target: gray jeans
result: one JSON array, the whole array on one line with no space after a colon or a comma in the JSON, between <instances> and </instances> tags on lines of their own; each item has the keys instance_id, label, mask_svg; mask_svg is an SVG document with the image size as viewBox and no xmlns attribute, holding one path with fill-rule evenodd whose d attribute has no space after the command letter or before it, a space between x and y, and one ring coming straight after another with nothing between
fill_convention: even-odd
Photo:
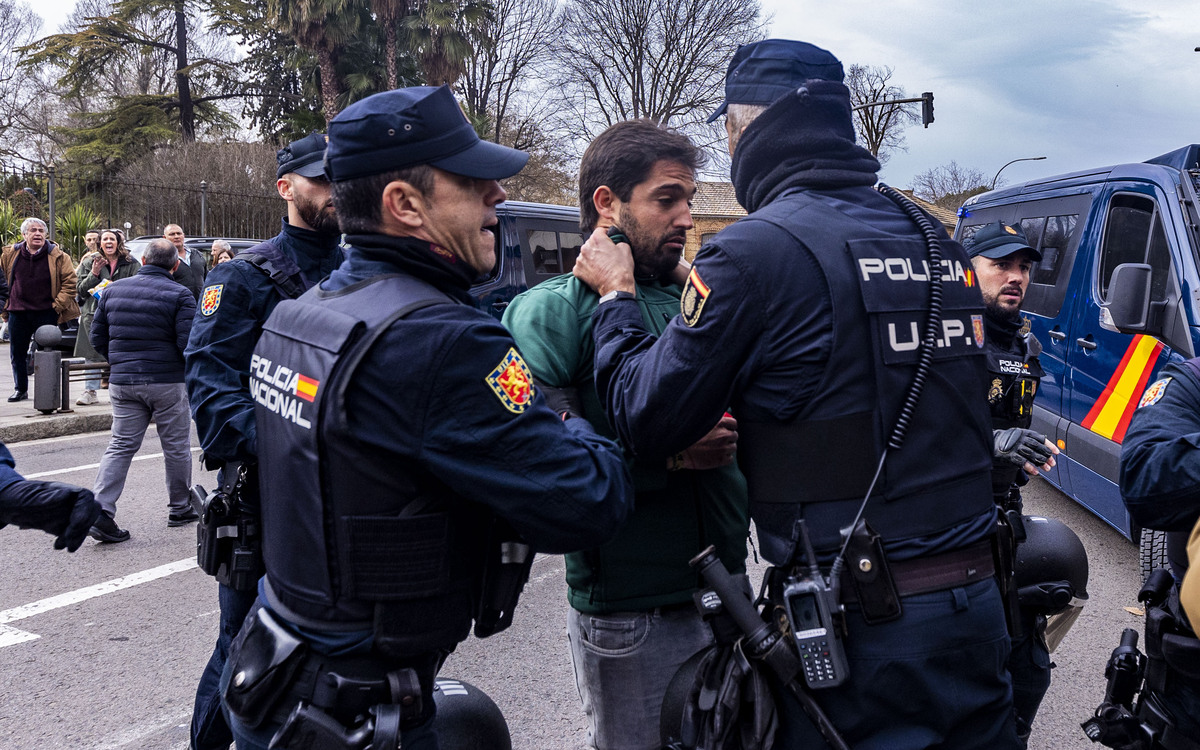
<instances>
[{"instance_id":1,"label":"gray jeans","mask_svg":"<svg viewBox=\"0 0 1200 750\"><path fill-rule=\"evenodd\" d=\"M101 460L94 487L95 496L102 509L111 516L115 514L116 501L122 493L132 458L139 449L151 420L156 424L165 463L169 513L184 513L189 506L189 489L191 482L192 461L190 449L190 410L184 383L157 383L130 385L109 384L113 418L110 442Z\"/></svg>"},{"instance_id":2,"label":"gray jeans","mask_svg":"<svg viewBox=\"0 0 1200 750\"><path fill-rule=\"evenodd\" d=\"M577 686L589 722L588 743L598 750L657 750L662 747L660 732L661 707L668 685L680 666L692 656L714 642L711 630L693 606L645 612L626 612L589 616L572 608L568 612L568 636Z\"/></svg>"}]
</instances>

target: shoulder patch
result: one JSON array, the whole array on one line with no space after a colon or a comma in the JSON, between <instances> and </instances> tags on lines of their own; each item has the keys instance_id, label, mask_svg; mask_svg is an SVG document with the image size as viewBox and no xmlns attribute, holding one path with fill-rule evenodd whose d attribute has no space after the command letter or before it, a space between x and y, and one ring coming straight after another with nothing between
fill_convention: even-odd
<instances>
[{"instance_id":1,"label":"shoulder patch","mask_svg":"<svg viewBox=\"0 0 1200 750\"><path fill-rule=\"evenodd\" d=\"M685 324L689 327L694 327L699 320L704 305L710 293L710 289L701 279L696 268L693 267L689 275L681 296L681 316Z\"/></svg>"},{"instance_id":2,"label":"shoulder patch","mask_svg":"<svg viewBox=\"0 0 1200 750\"><path fill-rule=\"evenodd\" d=\"M1138 405L1139 408L1151 405L1158 402L1165 393L1167 387L1172 380L1172 377L1165 377L1155 382L1148 387L1144 393Z\"/></svg>"},{"instance_id":3,"label":"shoulder patch","mask_svg":"<svg viewBox=\"0 0 1200 750\"><path fill-rule=\"evenodd\" d=\"M200 303L200 312L206 316L210 316L215 313L219 306L222 294L223 284L218 284L205 287L201 294Z\"/></svg>"},{"instance_id":4,"label":"shoulder patch","mask_svg":"<svg viewBox=\"0 0 1200 750\"><path fill-rule=\"evenodd\" d=\"M507 410L516 414L524 412L532 402L534 394L531 371L515 348L510 347L503 359L488 375L485 380Z\"/></svg>"}]
</instances>

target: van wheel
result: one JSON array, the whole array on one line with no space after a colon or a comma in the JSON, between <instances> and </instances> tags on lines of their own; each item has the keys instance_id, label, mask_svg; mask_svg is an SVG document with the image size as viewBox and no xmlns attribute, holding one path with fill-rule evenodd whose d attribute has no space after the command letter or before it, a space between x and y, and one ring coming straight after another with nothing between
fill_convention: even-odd
<instances>
[{"instance_id":1,"label":"van wheel","mask_svg":"<svg viewBox=\"0 0 1200 750\"><path fill-rule=\"evenodd\" d=\"M1140 537L1139 562L1144 582L1155 569L1169 567L1167 557L1166 532L1158 530L1142 529Z\"/></svg>"}]
</instances>

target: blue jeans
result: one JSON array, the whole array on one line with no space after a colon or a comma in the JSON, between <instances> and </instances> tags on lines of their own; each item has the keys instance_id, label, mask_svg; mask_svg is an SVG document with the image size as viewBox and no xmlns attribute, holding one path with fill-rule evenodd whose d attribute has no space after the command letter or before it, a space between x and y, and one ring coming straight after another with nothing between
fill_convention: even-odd
<instances>
[{"instance_id":1,"label":"blue jeans","mask_svg":"<svg viewBox=\"0 0 1200 750\"><path fill-rule=\"evenodd\" d=\"M848 636L845 641L852 676L840 687L812 692L848 744L856 750L911 750L930 748L962 750L1016 750L1022 747L1015 731L1010 680L1006 668L1010 645L1001 600L994 580L987 580L948 590L902 598L903 614L897 621L868 626L855 606L847 607ZM781 722L774 746L777 750L828 747L792 695L775 686Z\"/></svg>"},{"instance_id":2,"label":"blue jeans","mask_svg":"<svg viewBox=\"0 0 1200 750\"><path fill-rule=\"evenodd\" d=\"M220 681L228 656L230 646L257 597L257 590L239 591L219 583L220 630L215 648L197 686L191 725L191 750L225 750L234 739L222 710L220 692Z\"/></svg>"},{"instance_id":3,"label":"blue jeans","mask_svg":"<svg viewBox=\"0 0 1200 750\"><path fill-rule=\"evenodd\" d=\"M598 750L659 750L662 746L660 723L663 699L670 681L683 663L714 642L710 627L703 622L697 610L689 606L646 612L625 612L591 616L570 608L568 615L568 637L576 682L584 710L589 720L588 742Z\"/></svg>"}]
</instances>

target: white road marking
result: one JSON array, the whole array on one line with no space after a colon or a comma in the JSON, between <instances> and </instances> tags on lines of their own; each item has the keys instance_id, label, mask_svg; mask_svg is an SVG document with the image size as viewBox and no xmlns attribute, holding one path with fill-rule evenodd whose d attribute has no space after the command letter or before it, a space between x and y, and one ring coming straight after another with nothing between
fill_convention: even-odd
<instances>
[{"instance_id":1,"label":"white road marking","mask_svg":"<svg viewBox=\"0 0 1200 750\"><path fill-rule=\"evenodd\" d=\"M174 727L186 727L190 726L191 709L167 713L163 718L130 727L117 733L102 744L93 746L93 750L116 750L127 747L146 748L146 739L164 732Z\"/></svg>"},{"instance_id":2,"label":"white road marking","mask_svg":"<svg viewBox=\"0 0 1200 750\"><path fill-rule=\"evenodd\" d=\"M41 636L5 626L13 622L151 581L197 567L195 557L188 558L55 596L0 612L0 648L36 639Z\"/></svg>"},{"instance_id":3,"label":"white road marking","mask_svg":"<svg viewBox=\"0 0 1200 750\"><path fill-rule=\"evenodd\" d=\"M39 479L50 476L55 476L80 471L99 468L100 463L89 464L48 471L24 475L25 479ZM164 454L160 453L149 454L134 456L131 461L140 461L158 458L162 458ZM189 450L193 452L198 452L202 449L198 447L193 447Z\"/></svg>"}]
</instances>

